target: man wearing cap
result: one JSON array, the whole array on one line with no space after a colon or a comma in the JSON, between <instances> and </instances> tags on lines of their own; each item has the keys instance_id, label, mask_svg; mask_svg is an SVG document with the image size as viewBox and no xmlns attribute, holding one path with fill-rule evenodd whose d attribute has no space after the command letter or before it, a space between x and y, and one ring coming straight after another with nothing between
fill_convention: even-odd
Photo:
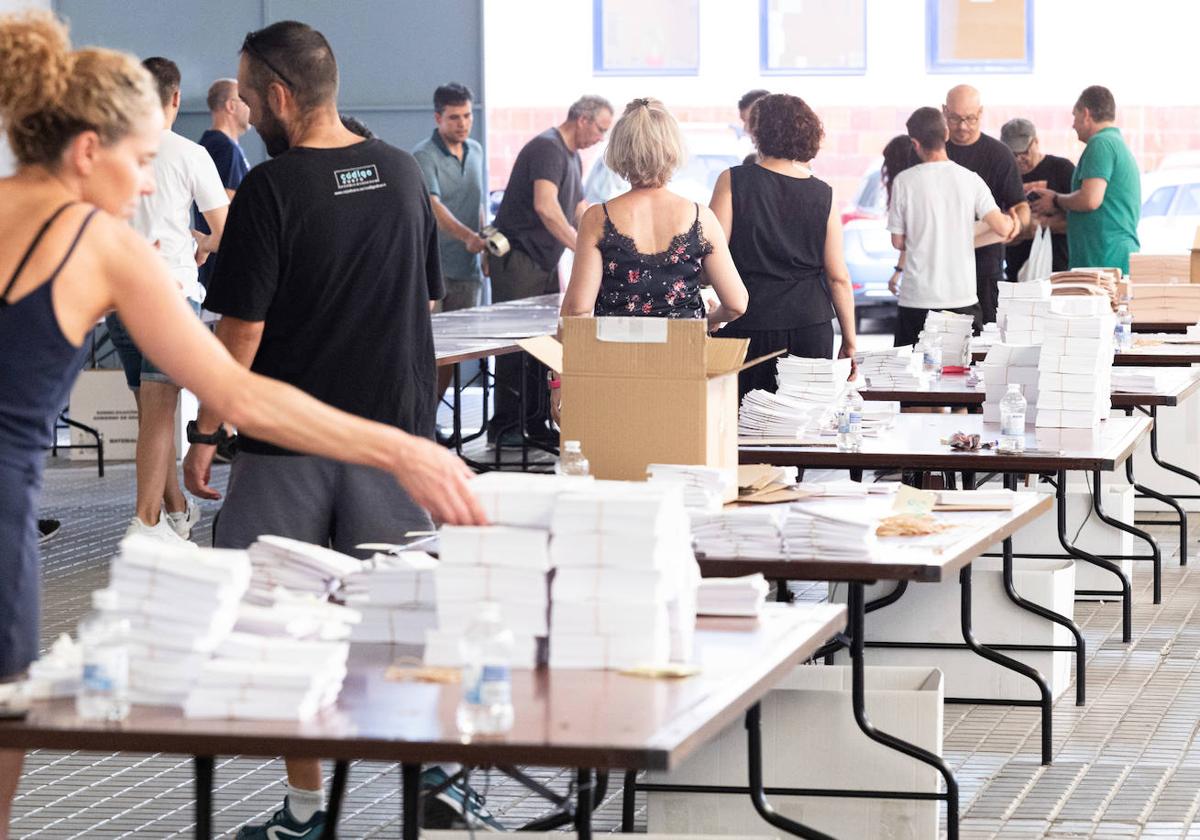
<instances>
[{"instance_id":1,"label":"man wearing cap","mask_svg":"<svg viewBox=\"0 0 1200 840\"><path fill-rule=\"evenodd\" d=\"M948 91L943 111L950 133L946 149L949 159L979 175L988 187L996 204L1018 223L1015 228L1018 233L1030 226L1030 210L1017 166L1011 150L998 140L981 132L983 109L978 89L968 85L959 85ZM1005 243L998 243L975 248L976 280L977 294L983 323L995 322L998 296L998 282L1004 278L1003 266Z\"/></svg>"},{"instance_id":2,"label":"man wearing cap","mask_svg":"<svg viewBox=\"0 0 1200 840\"><path fill-rule=\"evenodd\" d=\"M1081 93L1073 109L1073 126L1079 139L1087 145L1074 172L1069 193L1047 189L1039 192L1033 204L1037 212L1047 213L1054 209L1066 211L1070 267L1117 267L1129 273L1129 255L1140 247L1137 231L1141 202L1140 170L1115 123L1116 109L1114 95L1104 86L1090 86Z\"/></svg>"},{"instance_id":3,"label":"man wearing cap","mask_svg":"<svg viewBox=\"0 0 1200 840\"><path fill-rule=\"evenodd\" d=\"M1047 189L1057 192L1069 192L1075 166L1069 159L1042 152L1034 124L1025 118L1015 118L1005 123L1001 130L1001 141L1013 151L1028 196ZM1020 270L1028 260L1037 226L1047 227L1051 232L1053 271L1063 271L1069 267L1065 212L1057 211L1047 214L1034 212L1034 224L1014 242L1008 245L1005 252L1005 274L1008 281L1016 282Z\"/></svg>"}]
</instances>

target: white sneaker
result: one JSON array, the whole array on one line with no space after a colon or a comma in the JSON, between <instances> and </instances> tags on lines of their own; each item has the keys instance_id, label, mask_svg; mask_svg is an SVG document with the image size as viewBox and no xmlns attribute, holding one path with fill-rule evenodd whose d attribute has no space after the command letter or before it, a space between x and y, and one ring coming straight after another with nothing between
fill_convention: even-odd
<instances>
[{"instance_id":1,"label":"white sneaker","mask_svg":"<svg viewBox=\"0 0 1200 840\"><path fill-rule=\"evenodd\" d=\"M132 518L125 534L126 537L139 535L161 540L170 544L179 545L188 542L173 529L165 516L160 516L159 522L152 526L146 524L136 516Z\"/></svg>"},{"instance_id":2,"label":"white sneaker","mask_svg":"<svg viewBox=\"0 0 1200 840\"><path fill-rule=\"evenodd\" d=\"M190 539L191 531L201 518L201 513L197 505L189 499L185 510L180 512L165 512L165 518L177 535L186 540Z\"/></svg>"}]
</instances>

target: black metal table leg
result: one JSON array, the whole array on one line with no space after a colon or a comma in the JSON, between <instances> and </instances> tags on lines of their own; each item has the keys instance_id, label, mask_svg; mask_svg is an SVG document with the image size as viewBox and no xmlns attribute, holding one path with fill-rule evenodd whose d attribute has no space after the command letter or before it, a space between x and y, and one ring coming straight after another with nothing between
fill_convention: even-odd
<instances>
[{"instance_id":1,"label":"black metal table leg","mask_svg":"<svg viewBox=\"0 0 1200 840\"><path fill-rule=\"evenodd\" d=\"M1056 476L1056 513L1058 538L1061 546L1070 556L1090 563L1108 571L1117 577L1121 585L1121 590L1077 590L1076 594L1095 595L1113 595L1120 596L1122 600L1122 638L1124 643L1130 643L1132 636L1132 588L1130 582L1116 563L1078 548L1069 541L1067 535L1067 526L1066 471L1060 470Z\"/></svg>"},{"instance_id":2,"label":"black metal table leg","mask_svg":"<svg viewBox=\"0 0 1200 840\"><path fill-rule=\"evenodd\" d=\"M420 785L421 765L405 763L401 765L402 787L402 840L419 840L421 819L420 796Z\"/></svg>"},{"instance_id":3,"label":"black metal table leg","mask_svg":"<svg viewBox=\"0 0 1200 840\"><path fill-rule=\"evenodd\" d=\"M336 840L338 823L348 775L348 768L349 762L345 760L340 760L335 762L333 775L326 812L325 824L321 836L322 840Z\"/></svg>"},{"instance_id":4,"label":"black metal table leg","mask_svg":"<svg viewBox=\"0 0 1200 840\"><path fill-rule=\"evenodd\" d=\"M972 622L972 567L969 563L960 572L961 607L960 616L962 637L970 649L983 658L1003 667L1021 674L1034 682L1039 691L1041 699L1041 763L1048 766L1052 761L1052 712L1053 704L1051 692L1042 675L1034 668L1018 660L1006 656L979 643L974 637Z\"/></svg>"},{"instance_id":5,"label":"black metal table leg","mask_svg":"<svg viewBox=\"0 0 1200 840\"><path fill-rule=\"evenodd\" d=\"M1134 477L1133 462L1133 457L1126 459L1126 472L1127 480L1141 496L1153 499L1173 508L1177 516L1177 524L1179 528L1180 550L1180 566L1187 566L1187 535L1188 531L1186 513L1177 500L1168 495L1160 493L1136 482ZM1152 521L1134 519L1134 524L1157 524Z\"/></svg>"},{"instance_id":6,"label":"black metal table leg","mask_svg":"<svg viewBox=\"0 0 1200 840\"><path fill-rule=\"evenodd\" d=\"M749 791L752 803L759 816L773 826L792 835L811 840L835 840L831 836L803 825L776 812L767 800L762 772L761 705L756 703L746 712L745 725L747 731Z\"/></svg>"},{"instance_id":7,"label":"black metal table leg","mask_svg":"<svg viewBox=\"0 0 1200 840\"><path fill-rule=\"evenodd\" d=\"M578 768L577 773L577 790L578 802L575 812L575 826L579 840L591 840L592 836L591 818L593 809L592 794L592 775L590 769Z\"/></svg>"},{"instance_id":8,"label":"black metal table leg","mask_svg":"<svg viewBox=\"0 0 1200 840\"><path fill-rule=\"evenodd\" d=\"M1093 470L1093 506L1098 517L1104 523L1144 541L1151 547L1151 554L1147 556L1133 556L1132 560L1151 560L1153 570L1153 604L1161 604L1162 571L1161 552L1157 543L1151 535L1133 525L1118 520L1104 513L1102 498L1102 473L1098 470Z\"/></svg>"},{"instance_id":9,"label":"black metal table leg","mask_svg":"<svg viewBox=\"0 0 1200 840\"><path fill-rule=\"evenodd\" d=\"M212 797L214 774L214 756L193 756L194 768L196 805L195 803L195 840L210 840L212 833Z\"/></svg>"},{"instance_id":10,"label":"black metal table leg","mask_svg":"<svg viewBox=\"0 0 1200 840\"><path fill-rule=\"evenodd\" d=\"M636 788L637 770L625 770L623 782L622 805L622 817L621 830L625 833L633 833L636 809Z\"/></svg>"}]
</instances>

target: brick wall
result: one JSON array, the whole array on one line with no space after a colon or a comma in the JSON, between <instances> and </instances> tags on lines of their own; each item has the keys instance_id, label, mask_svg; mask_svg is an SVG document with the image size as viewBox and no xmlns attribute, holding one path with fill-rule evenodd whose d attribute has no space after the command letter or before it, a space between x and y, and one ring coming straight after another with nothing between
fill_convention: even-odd
<instances>
[{"instance_id":1,"label":"brick wall","mask_svg":"<svg viewBox=\"0 0 1200 840\"><path fill-rule=\"evenodd\" d=\"M917 105L861 107L815 106L824 123L826 137L815 165L821 177L830 182L835 192L835 200L840 206L850 201L863 173L893 136L904 131L904 122ZM1143 172L1154 169L1167 153L1200 148L1200 107L1122 106L1119 123ZM503 189L519 149L533 135L563 120L561 108L512 108L488 109L488 145L490 189ZM1007 120L1018 115L1032 120L1037 125L1043 151L1077 160L1083 146L1074 137L1069 106L993 106L985 108L985 131L998 136L1000 126ZM736 118L726 107L676 107L673 112L680 122L728 122ZM585 174L595 156L595 152L583 152Z\"/></svg>"}]
</instances>

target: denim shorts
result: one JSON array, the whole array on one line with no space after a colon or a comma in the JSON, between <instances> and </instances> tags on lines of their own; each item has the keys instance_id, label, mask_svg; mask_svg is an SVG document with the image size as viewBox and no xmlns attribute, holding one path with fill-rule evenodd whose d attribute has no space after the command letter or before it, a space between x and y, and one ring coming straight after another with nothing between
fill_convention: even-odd
<instances>
[{"instance_id":1,"label":"denim shorts","mask_svg":"<svg viewBox=\"0 0 1200 840\"><path fill-rule=\"evenodd\" d=\"M169 376L156 367L151 360L143 355L134 342L116 313L112 312L107 315L105 321L111 341L119 357L129 389L138 389L142 381L158 382L172 384ZM187 302L198 318L202 306L189 298Z\"/></svg>"}]
</instances>

